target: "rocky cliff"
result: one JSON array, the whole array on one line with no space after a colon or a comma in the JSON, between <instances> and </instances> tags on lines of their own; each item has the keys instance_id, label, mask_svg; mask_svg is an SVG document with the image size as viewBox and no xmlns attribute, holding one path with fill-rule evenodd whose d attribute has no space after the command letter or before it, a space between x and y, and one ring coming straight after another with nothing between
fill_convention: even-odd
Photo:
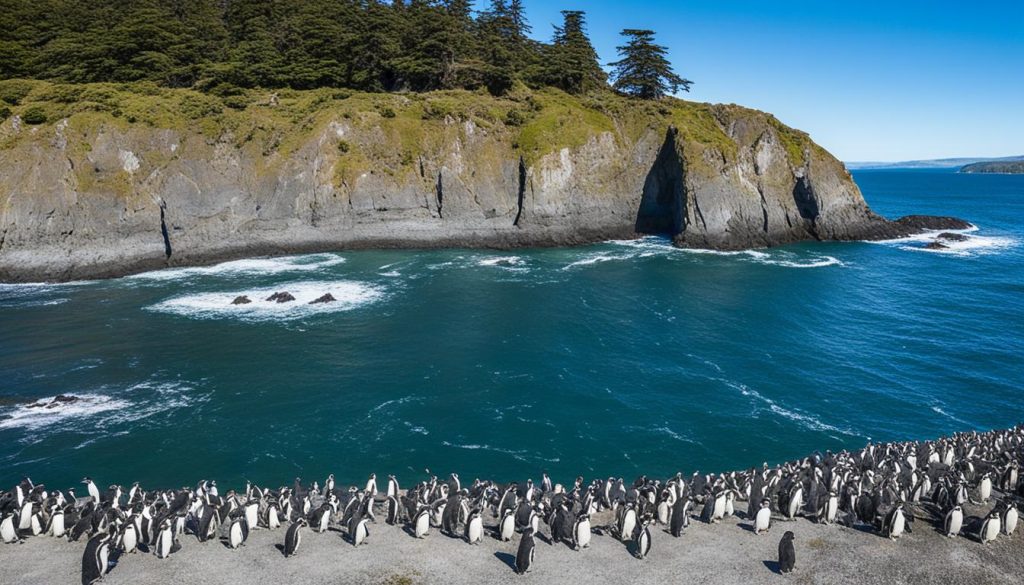
<instances>
[{"instance_id":1,"label":"rocky cliff","mask_svg":"<svg viewBox=\"0 0 1024 585\"><path fill-rule=\"evenodd\" d=\"M803 239L836 240L898 237L925 228L959 227L954 220L919 217L892 223L871 212L844 166L805 136L763 113L730 105L711 105L672 100L645 104L610 95L580 99L556 92L518 91L503 99L465 92L402 96L322 91L218 97L146 86L67 86L24 81L25 95L0 127L0 281L83 279L246 256L371 247L485 246L490 247L571 245L644 233L670 233L679 245L730 249L776 245Z\"/></svg>"}]
</instances>

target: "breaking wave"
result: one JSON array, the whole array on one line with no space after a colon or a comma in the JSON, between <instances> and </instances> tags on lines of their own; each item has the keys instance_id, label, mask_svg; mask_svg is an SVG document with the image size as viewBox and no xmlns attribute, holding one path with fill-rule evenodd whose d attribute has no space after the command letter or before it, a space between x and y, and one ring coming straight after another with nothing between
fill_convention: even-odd
<instances>
[{"instance_id":1,"label":"breaking wave","mask_svg":"<svg viewBox=\"0 0 1024 585\"><path fill-rule=\"evenodd\" d=\"M380 287L353 281L307 281L238 291L189 294L173 298L151 306L147 310L201 319L235 318L248 321L276 321L291 320L315 315L348 311L379 301L386 295ZM286 292L295 297L294 301L284 303L268 300L270 296L279 292ZM310 304L326 294L330 294L336 301L326 303ZM233 305L233 301L243 295L252 301L247 304Z\"/></svg>"},{"instance_id":2,"label":"breaking wave","mask_svg":"<svg viewBox=\"0 0 1024 585\"><path fill-rule=\"evenodd\" d=\"M345 263L345 258L335 254L327 253L273 258L256 258L239 260L203 267L174 268L137 274L127 277L127 279L165 281L181 280L199 276L268 275L297 272L310 272Z\"/></svg>"}]
</instances>

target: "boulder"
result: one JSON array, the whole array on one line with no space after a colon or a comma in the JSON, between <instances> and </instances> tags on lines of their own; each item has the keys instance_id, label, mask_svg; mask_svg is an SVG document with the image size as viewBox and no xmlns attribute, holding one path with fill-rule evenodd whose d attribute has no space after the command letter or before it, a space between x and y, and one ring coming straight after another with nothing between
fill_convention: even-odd
<instances>
[{"instance_id":1,"label":"boulder","mask_svg":"<svg viewBox=\"0 0 1024 585\"><path fill-rule=\"evenodd\" d=\"M237 297L232 301L231 305L244 305L252 303L252 302L247 296L243 295Z\"/></svg>"},{"instance_id":2,"label":"boulder","mask_svg":"<svg viewBox=\"0 0 1024 585\"><path fill-rule=\"evenodd\" d=\"M942 232L937 237L938 239L956 242L964 242L970 240L969 236L962 234L946 232Z\"/></svg>"},{"instance_id":3,"label":"boulder","mask_svg":"<svg viewBox=\"0 0 1024 585\"><path fill-rule=\"evenodd\" d=\"M308 304L312 304L310 305L321 304L332 303L338 301L329 293L327 293L313 301Z\"/></svg>"},{"instance_id":4,"label":"boulder","mask_svg":"<svg viewBox=\"0 0 1024 585\"><path fill-rule=\"evenodd\" d=\"M287 292L276 292L265 300L272 302L283 303L291 302L296 300L294 296Z\"/></svg>"},{"instance_id":5,"label":"boulder","mask_svg":"<svg viewBox=\"0 0 1024 585\"><path fill-rule=\"evenodd\" d=\"M934 250L944 250L950 247L938 241L934 241L929 243L925 247L925 249Z\"/></svg>"}]
</instances>

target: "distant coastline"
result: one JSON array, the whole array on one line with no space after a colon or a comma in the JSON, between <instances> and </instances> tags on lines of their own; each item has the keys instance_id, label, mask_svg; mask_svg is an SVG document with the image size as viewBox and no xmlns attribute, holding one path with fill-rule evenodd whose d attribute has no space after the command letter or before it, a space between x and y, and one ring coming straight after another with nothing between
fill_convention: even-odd
<instances>
[{"instance_id":1,"label":"distant coastline","mask_svg":"<svg viewBox=\"0 0 1024 585\"><path fill-rule=\"evenodd\" d=\"M1006 157L995 158L987 157L971 157L936 159L889 162L856 162L852 161L844 163L847 169L852 171L857 170L936 169L960 170L981 163L990 164L1013 163L1024 162L1024 154Z\"/></svg>"},{"instance_id":2,"label":"distant coastline","mask_svg":"<svg viewBox=\"0 0 1024 585\"><path fill-rule=\"evenodd\" d=\"M959 171L960 173L971 174L1024 174L1024 160L1019 161L988 161L976 163L964 166Z\"/></svg>"}]
</instances>

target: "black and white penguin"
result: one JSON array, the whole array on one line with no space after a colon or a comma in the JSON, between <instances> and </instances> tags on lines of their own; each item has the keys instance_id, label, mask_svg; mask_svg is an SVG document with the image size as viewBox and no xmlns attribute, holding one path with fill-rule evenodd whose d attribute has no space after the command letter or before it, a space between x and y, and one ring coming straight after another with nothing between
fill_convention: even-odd
<instances>
[{"instance_id":1,"label":"black and white penguin","mask_svg":"<svg viewBox=\"0 0 1024 585\"><path fill-rule=\"evenodd\" d=\"M284 547L284 553L285 557L290 557L295 555L298 551L301 541L301 528L307 525L306 519L300 518L291 524L286 532Z\"/></svg>"},{"instance_id":2,"label":"black and white penguin","mask_svg":"<svg viewBox=\"0 0 1024 585\"><path fill-rule=\"evenodd\" d=\"M762 499L760 507L756 514L753 528L755 534L763 534L769 532L771 525L771 517L772 513L771 508L771 500L767 498Z\"/></svg>"},{"instance_id":3,"label":"black and white penguin","mask_svg":"<svg viewBox=\"0 0 1024 585\"><path fill-rule=\"evenodd\" d=\"M390 525L395 525L399 522L401 515L401 503L397 497L389 495L387 499L386 508L386 522Z\"/></svg>"},{"instance_id":4,"label":"black and white penguin","mask_svg":"<svg viewBox=\"0 0 1024 585\"><path fill-rule=\"evenodd\" d=\"M349 535L353 545L357 547L364 543L369 535L368 526L369 521L367 517L361 514L360 514L353 517L348 527Z\"/></svg>"},{"instance_id":5,"label":"black and white penguin","mask_svg":"<svg viewBox=\"0 0 1024 585\"><path fill-rule=\"evenodd\" d=\"M424 538L429 534L430 524L431 508L427 506L422 506L417 512L414 518L414 534L416 538Z\"/></svg>"},{"instance_id":6,"label":"black and white penguin","mask_svg":"<svg viewBox=\"0 0 1024 585\"><path fill-rule=\"evenodd\" d=\"M258 499L252 499L245 504L244 509L244 515L247 525L245 530L253 529L258 525L259 509L260 503Z\"/></svg>"},{"instance_id":7,"label":"black and white penguin","mask_svg":"<svg viewBox=\"0 0 1024 585\"><path fill-rule=\"evenodd\" d=\"M48 533L55 538L63 538L66 532L65 515L64 510L55 504L51 513L49 524Z\"/></svg>"},{"instance_id":8,"label":"black and white penguin","mask_svg":"<svg viewBox=\"0 0 1024 585\"><path fill-rule=\"evenodd\" d=\"M529 527L524 530L518 549L516 557L516 572L521 575L524 574L530 570L534 562L535 546L534 533L533 528Z\"/></svg>"},{"instance_id":9,"label":"black and white penguin","mask_svg":"<svg viewBox=\"0 0 1024 585\"><path fill-rule=\"evenodd\" d=\"M483 535L483 524L481 512L478 508L474 508L470 513L467 521L465 525L464 534L466 541L470 544L478 544L482 541Z\"/></svg>"},{"instance_id":10,"label":"black and white penguin","mask_svg":"<svg viewBox=\"0 0 1024 585\"><path fill-rule=\"evenodd\" d=\"M883 535L893 540L900 538L903 534L906 528L906 518L902 504L897 504L886 516L883 522Z\"/></svg>"},{"instance_id":11,"label":"black and white penguin","mask_svg":"<svg viewBox=\"0 0 1024 585\"><path fill-rule=\"evenodd\" d=\"M689 517L691 502L688 497L678 497L672 508L672 513L669 526L671 535L677 538L681 536L683 531L689 524Z\"/></svg>"},{"instance_id":12,"label":"black and white penguin","mask_svg":"<svg viewBox=\"0 0 1024 585\"><path fill-rule=\"evenodd\" d=\"M101 501L101 498L99 490L94 481L91 478L87 477L82 480L82 483L86 485L88 496L92 498L92 501L98 505Z\"/></svg>"},{"instance_id":13,"label":"black and white penguin","mask_svg":"<svg viewBox=\"0 0 1024 585\"><path fill-rule=\"evenodd\" d=\"M387 497L393 497L398 498L400 494L400 490L398 482L394 475L389 475L388 478Z\"/></svg>"},{"instance_id":14,"label":"black and white penguin","mask_svg":"<svg viewBox=\"0 0 1024 585\"><path fill-rule=\"evenodd\" d=\"M635 507L631 504L627 504L621 508L618 523L618 531L619 537L622 542L629 542L633 537L634 531L637 525L637 516Z\"/></svg>"},{"instance_id":15,"label":"black and white penguin","mask_svg":"<svg viewBox=\"0 0 1024 585\"><path fill-rule=\"evenodd\" d=\"M794 533L787 530L779 544L779 569L782 574L791 573L794 569L796 560L796 556L794 544Z\"/></svg>"},{"instance_id":16,"label":"black and white penguin","mask_svg":"<svg viewBox=\"0 0 1024 585\"><path fill-rule=\"evenodd\" d=\"M108 532L101 532L90 538L84 550L82 560L82 581L83 585L89 585L100 580L107 571L109 567L108 563L109 559L111 534Z\"/></svg>"},{"instance_id":17,"label":"black and white penguin","mask_svg":"<svg viewBox=\"0 0 1024 585\"><path fill-rule=\"evenodd\" d=\"M954 538L959 535L963 525L964 516L962 508L959 506L953 506L945 516L943 526L943 533L950 538Z\"/></svg>"},{"instance_id":18,"label":"black and white penguin","mask_svg":"<svg viewBox=\"0 0 1024 585\"><path fill-rule=\"evenodd\" d=\"M14 543L19 541L18 531L17 527L18 523L17 513L13 511L9 511L4 513L0 522L0 539L6 544Z\"/></svg>"},{"instance_id":19,"label":"black and white penguin","mask_svg":"<svg viewBox=\"0 0 1024 585\"><path fill-rule=\"evenodd\" d=\"M121 532L119 538L121 551L126 554L132 554L136 552L139 540L138 528L135 523L130 521L125 523L121 528Z\"/></svg>"},{"instance_id":20,"label":"black and white penguin","mask_svg":"<svg viewBox=\"0 0 1024 585\"><path fill-rule=\"evenodd\" d=\"M236 549L243 545L247 539L249 531L248 523L245 517L241 516L232 520L228 529L228 537L227 541L230 548Z\"/></svg>"},{"instance_id":21,"label":"black and white penguin","mask_svg":"<svg viewBox=\"0 0 1024 585\"><path fill-rule=\"evenodd\" d=\"M636 556L640 559L644 559L650 551L651 547L651 534L649 528L649 520L645 519L637 525L633 538L636 544Z\"/></svg>"},{"instance_id":22,"label":"black and white penguin","mask_svg":"<svg viewBox=\"0 0 1024 585\"><path fill-rule=\"evenodd\" d=\"M504 542L510 541L514 534L516 527L515 514L511 508L506 508L503 513L499 524L498 535L499 539Z\"/></svg>"},{"instance_id":23,"label":"black and white penguin","mask_svg":"<svg viewBox=\"0 0 1024 585\"><path fill-rule=\"evenodd\" d=\"M1008 536L1012 536L1016 529L1019 519L1019 513L1015 504L1009 501L1007 501L1001 516L1002 533Z\"/></svg>"},{"instance_id":24,"label":"black and white penguin","mask_svg":"<svg viewBox=\"0 0 1024 585\"><path fill-rule=\"evenodd\" d=\"M591 522L589 513L584 511L577 516L572 529L572 541L573 549L578 551L589 546L591 538Z\"/></svg>"},{"instance_id":25,"label":"black and white penguin","mask_svg":"<svg viewBox=\"0 0 1024 585\"><path fill-rule=\"evenodd\" d=\"M322 534L326 532L329 526L332 509L328 504L324 504L311 514L310 519L310 525L313 531Z\"/></svg>"},{"instance_id":26,"label":"black and white penguin","mask_svg":"<svg viewBox=\"0 0 1024 585\"><path fill-rule=\"evenodd\" d=\"M983 545L996 540L1001 530L1001 522L999 513L996 509L988 514L984 521L979 532L979 539Z\"/></svg>"},{"instance_id":27,"label":"black and white penguin","mask_svg":"<svg viewBox=\"0 0 1024 585\"><path fill-rule=\"evenodd\" d=\"M335 478L333 473L328 475L327 479L325 480L324 489L324 494L333 494L335 487Z\"/></svg>"},{"instance_id":28,"label":"black and white penguin","mask_svg":"<svg viewBox=\"0 0 1024 585\"><path fill-rule=\"evenodd\" d=\"M218 529L218 518L216 509L212 506L204 506L198 522L196 533L197 538L201 542L205 542L215 537Z\"/></svg>"},{"instance_id":29,"label":"black and white penguin","mask_svg":"<svg viewBox=\"0 0 1024 585\"><path fill-rule=\"evenodd\" d=\"M270 530L275 530L282 525L282 519L280 507L276 501L270 501L268 504L264 513L264 525Z\"/></svg>"}]
</instances>

